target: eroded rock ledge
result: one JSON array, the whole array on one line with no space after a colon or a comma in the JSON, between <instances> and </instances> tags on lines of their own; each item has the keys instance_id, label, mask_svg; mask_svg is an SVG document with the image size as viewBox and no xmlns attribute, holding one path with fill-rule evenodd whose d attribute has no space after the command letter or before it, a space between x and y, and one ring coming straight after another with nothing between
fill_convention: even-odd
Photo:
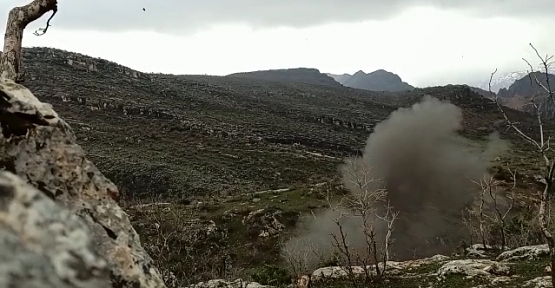
<instances>
[{"instance_id":1,"label":"eroded rock ledge","mask_svg":"<svg viewBox=\"0 0 555 288\"><path fill-rule=\"evenodd\" d=\"M12 81L0 81L0 168L16 175L1 172L0 179L2 186L0 193L0 206L2 215L0 219L0 232L5 249L0 250L0 259L11 259L1 263L0 273L9 273L9 269L21 269L34 266L45 270L36 275L20 274L28 280L36 276L36 283L41 283L41 275L50 269L55 272L47 276L51 279L39 287L108 287L106 280L113 287L165 287L159 272L141 245L138 235L131 225L127 215L116 203L119 193L117 187L99 171L93 163L87 159L84 150L75 143L75 136L70 126L48 104L40 102L27 88ZM8 287L10 283L5 283L0 278L0 287ZM40 193L19 181L24 181L37 189ZM49 261L50 266L35 266ZM88 276L95 281L89 282L84 281ZM68 277L78 282L67 282ZM35 273L27 270L20 273ZM66 254L60 252L63 247ZM66 286L59 286L63 281ZM92 269L81 269L86 266Z\"/></svg>"}]
</instances>

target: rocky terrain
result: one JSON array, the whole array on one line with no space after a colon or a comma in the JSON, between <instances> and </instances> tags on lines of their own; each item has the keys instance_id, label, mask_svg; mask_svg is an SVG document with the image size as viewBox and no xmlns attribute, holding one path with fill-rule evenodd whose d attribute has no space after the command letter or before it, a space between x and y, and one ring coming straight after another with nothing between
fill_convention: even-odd
<instances>
[{"instance_id":1,"label":"rocky terrain","mask_svg":"<svg viewBox=\"0 0 555 288\"><path fill-rule=\"evenodd\" d=\"M5 169L26 177L47 194L60 199L66 207L84 216L93 236L82 243L84 247L99 239L109 244L99 252L120 251L118 255L133 263L128 270L118 270L126 261L104 264L91 260L91 267L98 267L100 283L110 278L128 282L155 283L163 277L169 287L185 287L217 278L226 278L209 283L222 283L234 278L251 279L261 284L279 286L292 279L281 257L281 243L294 232L299 219L326 206L326 193L334 197L346 192L339 182L338 167L344 158L358 153L376 124L385 119L399 107L408 107L428 95L449 101L463 109L463 127L460 134L474 141L484 141L493 131L500 131L503 138L510 140L512 153L502 160L515 164L523 172L518 181L519 201L529 199L535 187L536 164L525 144L512 133L507 133L500 113L493 103L465 86L436 87L392 93L291 81L288 76L281 80L228 76L224 77L147 74L104 60L66 51L44 48L31 48L23 50L23 66L27 76L25 84L40 101L51 103L57 114L39 121L58 121L57 115L66 122L54 129L66 142L58 147L45 149L50 143L27 140L7 150L6 155L13 155L22 144L30 150L37 143L36 151L53 151L84 167L78 172L78 187L102 190L100 199L86 193L82 196L71 189L77 176L63 176L62 184L55 178L45 186L36 179L51 174L58 177L56 171L43 171L39 174L27 174L27 166L37 164L30 160L14 165L8 156L3 163ZM444 274L440 268L456 258L437 257L425 270L412 270L423 278L406 283L405 287L418 287ZM508 110L509 117L518 121L524 131L536 135L534 119L522 111ZM12 124L3 127L17 131L17 137L26 137L27 122L21 119L21 126ZM484 261L472 265L488 273L503 265ZM79 206L85 197L91 197L97 208ZM508 273L524 274L521 269L531 269L528 262ZM526 273L526 281L544 274ZM106 213L118 216L118 221L105 219ZM336 280L337 287L350 287L341 279ZM114 199L119 201L126 213L114 205ZM411 265L391 263L402 270ZM444 283L463 283L457 275L453 281ZM82 151L74 147L73 141L83 146ZM149 254L160 269L153 268ZM551 123L547 123L545 129L553 131ZM14 114L3 113L9 121ZM85 154L96 166L84 160ZM336 267L322 271L337 271Z\"/></svg>"},{"instance_id":2,"label":"rocky terrain","mask_svg":"<svg viewBox=\"0 0 555 288\"><path fill-rule=\"evenodd\" d=\"M382 283L365 287L480 287L484 288L489 287L519 287L542 288L551 287L550 276L546 276L550 268L547 257L548 253L547 245L525 246L495 254L490 247L483 248L479 243L466 249L464 254L448 256L438 254L432 257L400 262L388 261L385 267L390 277ZM376 277L372 267L353 266L349 268L342 266L330 266L317 269L308 275L300 275L297 280L296 287L304 288L311 287L358 287L355 285L364 285L365 277ZM191 288L234 287L267 288L278 287L238 279L231 281L226 281L222 279L215 279L188 286Z\"/></svg>"}]
</instances>

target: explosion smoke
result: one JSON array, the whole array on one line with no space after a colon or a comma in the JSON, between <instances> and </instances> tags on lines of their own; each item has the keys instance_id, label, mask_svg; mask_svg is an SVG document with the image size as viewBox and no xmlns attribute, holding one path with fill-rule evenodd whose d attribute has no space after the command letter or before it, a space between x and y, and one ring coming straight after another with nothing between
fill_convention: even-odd
<instances>
[{"instance_id":1,"label":"explosion smoke","mask_svg":"<svg viewBox=\"0 0 555 288\"><path fill-rule=\"evenodd\" d=\"M409 108L401 108L395 111L385 120L377 125L367 140L362 157L356 160L372 168L372 176L382 180L388 192L387 198L396 211L400 212L393 235L395 240L391 256L397 260L449 252L457 244L450 244L449 241L458 241L464 237L461 227L461 212L475 197L478 188L471 180L480 180L487 171L492 159L508 149L508 145L495 134L491 134L485 147L479 147L473 142L457 134L458 130L462 128L462 110L455 105L427 96ZM319 251L332 250L330 233L336 233L335 219L339 212L330 210L320 213L307 227L304 234L286 244L284 249L293 249L294 245L312 243L313 249L317 246ZM347 217L342 220L352 246L364 245L359 220ZM348 177L348 166L344 165L341 169L344 178ZM345 180L345 187L355 194L356 189ZM308 265L316 265L317 259L312 259Z\"/></svg>"}]
</instances>

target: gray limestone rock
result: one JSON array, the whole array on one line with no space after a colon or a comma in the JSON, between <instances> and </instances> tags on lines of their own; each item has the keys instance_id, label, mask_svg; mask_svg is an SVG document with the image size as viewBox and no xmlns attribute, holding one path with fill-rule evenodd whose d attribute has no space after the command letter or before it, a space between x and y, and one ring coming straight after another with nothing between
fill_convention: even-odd
<instances>
[{"instance_id":1,"label":"gray limestone rock","mask_svg":"<svg viewBox=\"0 0 555 288\"><path fill-rule=\"evenodd\" d=\"M105 259L109 270L112 285L116 287L165 287L161 277L151 258L142 247L138 236L131 224L127 215L116 203L119 193L117 187L99 171L93 163L87 159L84 151L75 141L75 136L70 126L52 109L51 105L41 102L25 87L10 81L1 80L0 88L0 168L11 172L38 189L45 195L80 217L90 230L95 251L101 259ZM39 248L44 239L39 239L37 243ZM17 258L12 261L25 261Z\"/></svg>"}]
</instances>

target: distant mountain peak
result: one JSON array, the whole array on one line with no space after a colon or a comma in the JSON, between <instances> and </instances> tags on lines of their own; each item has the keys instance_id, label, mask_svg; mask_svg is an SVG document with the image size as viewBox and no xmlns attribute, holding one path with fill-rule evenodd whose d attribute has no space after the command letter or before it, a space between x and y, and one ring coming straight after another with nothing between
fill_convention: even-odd
<instances>
[{"instance_id":1,"label":"distant mountain peak","mask_svg":"<svg viewBox=\"0 0 555 288\"><path fill-rule=\"evenodd\" d=\"M355 76L367 75L364 71L360 70L359 70L354 74L352 75Z\"/></svg>"},{"instance_id":2,"label":"distant mountain peak","mask_svg":"<svg viewBox=\"0 0 555 288\"><path fill-rule=\"evenodd\" d=\"M396 74L383 69L379 69L374 71L367 74L361 70L358 71L346 80L344 81L343 85L348 87L368 90L375 91L387 91L394 92L405 91L414 89L414 87L405 82L403 82L400 76Z\"/></svg>"},{"instance_id":3,"label":"distant mountain peak","mask_svg":"<svg viewBox=\"0 0 555 288\"><path fill-rule=\"evenodd\" d=\"M491 82L491 88L492 92L497 92L503 88L508 89L514 82L527 76L531 72L528 70L522 70L518 71L515 71L503 74L495 74ZM489 77L485 77L484 81L481 81L477 86L482 89L487 90L489 89ZM534 71L536 72L545 74L544 68L539 67ZM549 74L555 74L555 66L549 68Z\"/></svg>"}]
</instances>

